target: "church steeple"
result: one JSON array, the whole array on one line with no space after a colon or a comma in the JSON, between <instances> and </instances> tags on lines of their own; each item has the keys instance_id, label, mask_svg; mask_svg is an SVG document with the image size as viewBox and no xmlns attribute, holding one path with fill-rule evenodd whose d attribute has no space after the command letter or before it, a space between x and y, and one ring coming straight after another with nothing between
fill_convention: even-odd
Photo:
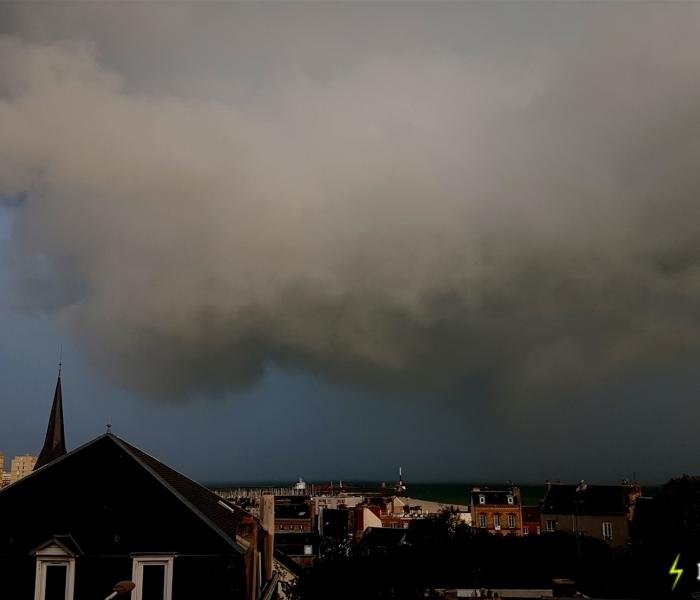
<instances>
[{"instance_id":1,"label":"church steeple","mask_svg":"<svg viewBox=\"0 0 700 600\"><path fill-rule=\"evenodd\" d=\"M61 378L60 364L59 371L51 412L44 444L36 463L34 469L35 470L51 462L66 453L64 427L62 401Z\"/></svg>"}]
</instances>

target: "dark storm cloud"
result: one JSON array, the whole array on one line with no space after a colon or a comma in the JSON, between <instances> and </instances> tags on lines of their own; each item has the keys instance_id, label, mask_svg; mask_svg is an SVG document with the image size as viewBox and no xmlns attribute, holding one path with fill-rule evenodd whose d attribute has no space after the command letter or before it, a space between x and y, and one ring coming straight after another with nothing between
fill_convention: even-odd
<instances>
[{"instance_id":1,"label":"dark storm cloud","mask_svg":"<svg viewBox=\"0 0 700 600\"><path fill-rule=\"evenodd\" d=\"M523 8L446 5L380 8L364 3L310 11L310 5L217 5L193 14L191 6L169 11L112 5L73 10L82 19L50 19L51 10L6 9L16 34L0 41L0 196L27 198L16 210L12 247L23 305L42 305L79 338L91 357L119 384L157 397L190 397L253 385L270 363L309 370L337 381L386 390L455 390L475 382L503 401L552 396L698 358L700 273L700 8L687 3L666 9L647 5L533 8L547 19L513 19ZM134 12L129 40L120 34L119 21ZM356 49L345 29L364 22ZM99 10L115 14L117 25L98 25ZM416 38L416 50L400 35L395 19ZM293 17L297 9L310 17L285 22L276 12Z\"/></svg>"}]
</instances>

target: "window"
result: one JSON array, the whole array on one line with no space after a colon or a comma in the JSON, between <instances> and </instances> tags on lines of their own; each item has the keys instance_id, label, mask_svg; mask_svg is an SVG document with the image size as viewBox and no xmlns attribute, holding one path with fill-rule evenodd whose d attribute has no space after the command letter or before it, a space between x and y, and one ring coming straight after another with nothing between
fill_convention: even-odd
<instances>
[{"instance_id":1,"label":"window","mask_svg":"<svg viewBox=\"0 0 700 600\"><path fill-rule=\"evenodd\" d=\"M49 543L36 551L35 591L34 600L73 600L75 572L75 557L62 546L56 543Z\"/></svg>"},{"instance_id":2,"label":"window","mask_svg":"<svg viewBox=\"0 0 700 600\"><path fill-rule=\"evenodd\" d=\"M484 505L486 502L485 496L482 494L480 494L478 498L479 500L479 504Z\"/></svg>"},{"instance_id":3,"label":"window","mask_svg":"<svg viewBox=\"0 0 700 600\"><path fill-rule=\"evenodd\" d=\"M612 540L613 536L613 529L612 522L603 522L602 525L602 531L603 539L606 540Z\"/></svg>"},{"instance_id":4,"label":"window","mask_svg":"<svg viewBox=\"0 0 700 600\"><path fill-rule=\"evenodd\" d=\"M132 580L136 585L132 595L133 600L172 600L173 556L139 556L133 558Z\"/></svg>"},{"instance_id":5,"label":"window","mask_svg":"<svg viewBox=\"0 0 700 600\"><path fill-rule=\"evenodd\" d=\"M516 521L515 514L511 513L509 514L508 515L508 527L511 529L515 529L516 525Z\"/></svg>"},{"instance_id":6,"label":"window","mask_svg":"<svg viewBox=\"0 0 700 600\"><path fill-rule=\"evenodd\" d=\"M557 527L557 521L555 520L546 520L546 531L548 532L552 532L556 531Z\"/></svg>"},{"instance_id":7,"label":"window","mask_svg":"<svg viewBox=\"0 0 700 600\"><path fill-rule=\"evenodd\" d=\"M487 515L484 513L480 513L479 516L479 525L482 529L487 527Z\"/></svg>"},{"instance_id":8,"label":"window","mask_svg":"<svg viewBox=\"0 0 700 600\"><path fill-rule=\"evenodd\" d=\"M508 495L507 498L507 502L509 505L513 505L514 503L514 499L513 495Z\"/></svg>"},{"instance_id":9,"label":"window","mask_svg":"<svg viewBox=\"0 0 700 600\"><path fill-rule=\"evenodd\" d=\"M523 534L525 535L529 535L529 526L523 526Z\"/></svg>"},{"instance_id":10,"label":"window","mask_svg":"<svg viewBox=\"0 0 700 600\"><path fill-rule=\"evenodd\" d=\"M499 530L501 527L501 515L497 513L495 514L494 515L494 525L495 529Z\"/></svg>"},{"instance_id":11,"label":"window","mask_svg":"<svg viewBox=\"0 0 700 600\"><path fill-rule=\"evenodd\" d=\"M304 555L311 556L309 555L313 555L313 546L311 545L304 545Z\"/></svg>"}]
</instances>

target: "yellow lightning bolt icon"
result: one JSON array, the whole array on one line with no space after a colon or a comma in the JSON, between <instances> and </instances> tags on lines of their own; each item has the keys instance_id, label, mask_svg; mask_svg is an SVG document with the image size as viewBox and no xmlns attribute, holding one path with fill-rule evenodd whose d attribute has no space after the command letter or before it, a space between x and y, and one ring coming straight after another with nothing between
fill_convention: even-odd
<instances>
[{"instance_id":1,"label":"yellow lightning bolt icon","mask_svg":"<svg viewBox=\"0 0 700 600\"><path fill-rule=\"evenodd\" d=\"M675 580L672 586L672 591L674 590L683 573L683 569L677 568L678 562L680 557L679 553L669 571L669 575L675 575Z\"/></svg>"}]
</instances>

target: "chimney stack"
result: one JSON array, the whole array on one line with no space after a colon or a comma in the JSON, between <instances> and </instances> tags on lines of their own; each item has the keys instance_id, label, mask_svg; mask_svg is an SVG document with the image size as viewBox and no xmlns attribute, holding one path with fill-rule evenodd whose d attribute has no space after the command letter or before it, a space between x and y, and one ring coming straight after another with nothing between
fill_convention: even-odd
<instances>
[{"instance_id":1,"label":"chimney stack","mask_svg":"<svg viewBox=\"0 0 700 600\"><path fill-rule=\"evenodd\" d=\"M259 515L262 527L266 531L266 535L264 545L264 580L267 581L271 579L273 572L274 530L275 532L274 511L274 495L266 493L260 497L260 513Z\"/></svg>"}]
</instances>

